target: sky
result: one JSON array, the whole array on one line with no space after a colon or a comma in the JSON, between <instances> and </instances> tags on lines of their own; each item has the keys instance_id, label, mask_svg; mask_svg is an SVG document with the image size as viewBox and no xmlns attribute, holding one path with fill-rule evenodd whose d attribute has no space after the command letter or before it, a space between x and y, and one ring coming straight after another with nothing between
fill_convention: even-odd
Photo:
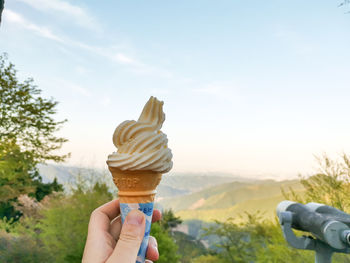
<instances>
[{"instance_id":1,"label":"sky","mask_svg":"<svg viewBox=\"0 0 350 263\"><path fill-rule=\"evenodd\" d=\"M198 172L202 173L221 172L244 176L284 179L310 174L318 168L314 157L326 153L335 158L343 152L350 154L350 78L350 21L349 6L338 7L340 1L296 0L291 1L185 0L172 1L156 0L141 1L41 0L7 0L0 30L0 52L8 52L9 60L15 64L21 79L32 77L44 96L58 101L56 120L68 119L58 134L69 139L60 152L71 152L71 157L65 164L103 168L108 155L116 150L112 142L112 135L118 124L125 120L137 119L146 101L152 95L163 101L166 120L162 129L168 136L174 164L172 172Z\"/></svg>"}]
</instances>

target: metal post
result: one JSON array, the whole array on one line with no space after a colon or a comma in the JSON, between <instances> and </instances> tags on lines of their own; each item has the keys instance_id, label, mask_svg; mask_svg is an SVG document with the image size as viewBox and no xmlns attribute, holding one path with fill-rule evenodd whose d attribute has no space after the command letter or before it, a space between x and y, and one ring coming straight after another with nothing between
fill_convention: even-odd
<instances>
[{"instance_id":1,"label":"metal post","mask_svg":"<svg viewBox=\"0 0 350 263\"><path fill-rule=\"evenodd\" d=\"M316 251L315 259L315 263L330 263L332 262L332 258L333 252Z\"/></svg>"},{"instance_id":2,"label":"metal post","mask_svg":"<svg viewBox=\"0 0 350 263\"><path fill-rule=\"evenodd\" d=\"M316 253L315 258L315 263L331 263L332 261L332 256L334 252L334 249L333 249L328 245L324 243L321 241L317 240L316 243L315 249L314 249Z\"/></svg>"}]
</instances>

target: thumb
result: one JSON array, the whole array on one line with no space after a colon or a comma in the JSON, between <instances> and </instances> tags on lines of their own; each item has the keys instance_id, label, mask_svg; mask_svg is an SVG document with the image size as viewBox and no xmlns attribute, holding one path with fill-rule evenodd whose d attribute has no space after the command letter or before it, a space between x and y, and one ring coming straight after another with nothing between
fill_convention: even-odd
<instances>
[{"instance_id":1,"label":"thumb","mask_svg":"<svg viewBox=\"0 0 350 263\"><path fill-rule=\"evenodd\" d=\"M143 213L138 210L132 210L128 214L122 227L120 236L115 248L113 252L106 262L107 263L135 263L140 246L145 233L145 217Z\"/></svg>"}]
</instances>

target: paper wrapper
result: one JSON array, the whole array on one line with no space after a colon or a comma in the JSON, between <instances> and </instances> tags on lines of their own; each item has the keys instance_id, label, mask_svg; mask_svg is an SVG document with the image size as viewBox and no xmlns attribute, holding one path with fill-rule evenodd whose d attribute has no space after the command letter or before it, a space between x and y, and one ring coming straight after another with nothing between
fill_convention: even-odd
<instances>
[{"instance_id":1,"label":"paper wrapper","mask_svg":"<svg viewBox=\"0 0 350 263\"><path fill-rule=\"evenodd\" d=\"M150 233L154 201L157 187L161 180L162 174L150 171L123 171L114 167L109 167L113 177L113 180L118 189L118 194L120 203L122 222L123 223L128 213L132 210L137 209L141 211L145 214L146 221L145 234L140 247L137 258L136 263L144 263L148 244L149 235Z\"/></svg>"}]
</instances>

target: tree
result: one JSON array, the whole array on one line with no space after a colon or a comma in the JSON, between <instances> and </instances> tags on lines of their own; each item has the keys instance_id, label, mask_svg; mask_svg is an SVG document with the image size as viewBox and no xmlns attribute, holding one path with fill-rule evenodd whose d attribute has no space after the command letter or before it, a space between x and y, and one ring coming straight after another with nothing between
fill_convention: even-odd
<instances>
[{"instance_id":1,"label":"tree","mask_svg":"<svg viewBox=\"0 0 350 263\"><path fill-rule=\"evenodd\" d=\"M112 194L108 191L108 187L102 183L96 183L95 186L87 190L84 190L85 186L78 186L70 196L61 196L61 198L52 198L47 206L40 211L41 217L34 232L39 232L39 237L51 256L52 254L54 259L52 262L63 263L68 263L81 262L82 257L87 235L89 221L91 212L96 208L112 199Z\"/></svg>"},{"instance_id":2,"label":"tree","mask_svg":"<svg viewBox=\"0 0 350 263\"><path fill-rule=\"evenodd\" d=\"M160 255L158 263L177 263L180 258L177 254L178 248L171 234L171 229L175 227L182 222L180 218L175 216L171 209L163 211L162 220L158 222L152 224L151 229L151 235L157 239L158 244L158 248Z\"/></svg>"},{"instance_id":3,"label":"tree","mask_svg":"<svg viewBox=\"0 0 350 263\"><path fill-rule=\"evenodd\" d=\"M202 258L208 261L218 258L218 262L243 262L257 262L259 258L257 256L260 250L268 245L272 236L271 228L275 226L268 221L263 219L262 215L259 211L254 214L245 213L246 218L240 223L236 223L234 219L230 218L224 222L216 221L216 224L203 229L205 230L204 236L213 236L217 237L217 241L211 249L211 256L203 256Z\"/></svg>"},{"instance_id":4,"label":"tree","mask_svg":"<svg viewBox=\"0 0 350 263\"><path fill-rule=\"evenodd\" d=\"M232 217L225 222L216 221L216 225L210 227L205 229L205 236L214 235L219 238L219 242L215 245L216 249L212 252L217 252L221 262L249 262L254 259L254 255L250 251L249 245L250 238L249 233L234 222Z\"/></svg>"},{"instance_id":5,"label":"tree","mask_svg":"<svg viewBox=\"0 0 350 263\"><path fill-rule=\"evenodd\" d=\"M175 263L179 262L180 257L177 254L178 248L174 241L171 237L169 232L164 229L159 222L157 222L152 224L151 229L151 235L155 237L157 239L159 254L160 254L159 259L156 263Z\"/></svg>"},{"instance_id":6,"label":"tree","mask_svg":"<svg viewBox=\"0 0 350 263\"><path fill-rule=\"evenodd\" d=\"M162 219L160 222L161 225L163 229L171 231L174 227L175 228L182 223L182 221L180 217L176 217L172 210L170 209L168 210L164 210L162 214Z\"/></svg>"},{"instance_id":7,"label":"tree","mask_svg":"<svg viewBox=\"0 0 350 263\"><path fill-rule=\"evenodd\" d=\"M0 24L1 22L2 12L4 8L4 0L0 0Z\"/></svg>"},{"instance_id":8,"label":"tree","mask_svg":"<svg viewBox=\"0 0 350 263\"><path fill-rule=\"evenodd\" d=\"M5 263L21 262L22 263L41 263L52 262L51 257L48 253L41 245L37 243L35 239L27 235L19 235L21 236L11 234L4 231L0 230L0 262Z\"/></svg>"},{"instance_id":9,"label":"tree","mask_svg":"<svg viewBox=\"0 0 350 263\"><path fill-rule=\"evenodd\" d=\"M284 196L288 199L295 201L304 203L311 202L317 202L332 206L346 212L350 212L350 200L349 196L350 188L350 157L344 153L341 156L339 160L332 159L325 154L320 157L317 157L318 167L318 171L310 177L301 177L300 179L301 183L305 189L305 193L302 195L295 194L289 195L284 192Z\"/></svg>"},{"instance_id":10,"label":"tree","mask_svg":"<svg viewBox=\"0 0 350 263\"><path fill-rule=\"evenodd\" d=\"M172 231L172 237L178 247L178 251L180 251L180 262L183 263L189 263L193 262L193 259L207 254L207 250L204 245L200 240L197 240L193 237L182 232L178 231L174 231L173 233Z\"/></svg>"},{"instance_id":11,"label":"tree","mask_svg":"<svg viewBox=\"0 0 350 263\"><path fill-rule=\"evenodd\" d=\"M17 78L15 69L13 64L9 62L6 53L0 56L0 218L6 217L11 218L18 218L20 213L14 210L12 203L16 201L17 197L23 194L28 194L40 201L44 196L54 191L62 190L62 187L56 181L50 184L43 184L36 165L44 162L50 160L57 162L64 161L69 155L61 155L55 154L55 151L61 148L63 143L67 141L66 138L56 137L55 134L66 120L60 121L56 121L52 118L56 113L56 107L58 102L52 99L46 99L40 96L41 92L33 83L32 79L21 81Z\"/></svg>"}]
</instances>

